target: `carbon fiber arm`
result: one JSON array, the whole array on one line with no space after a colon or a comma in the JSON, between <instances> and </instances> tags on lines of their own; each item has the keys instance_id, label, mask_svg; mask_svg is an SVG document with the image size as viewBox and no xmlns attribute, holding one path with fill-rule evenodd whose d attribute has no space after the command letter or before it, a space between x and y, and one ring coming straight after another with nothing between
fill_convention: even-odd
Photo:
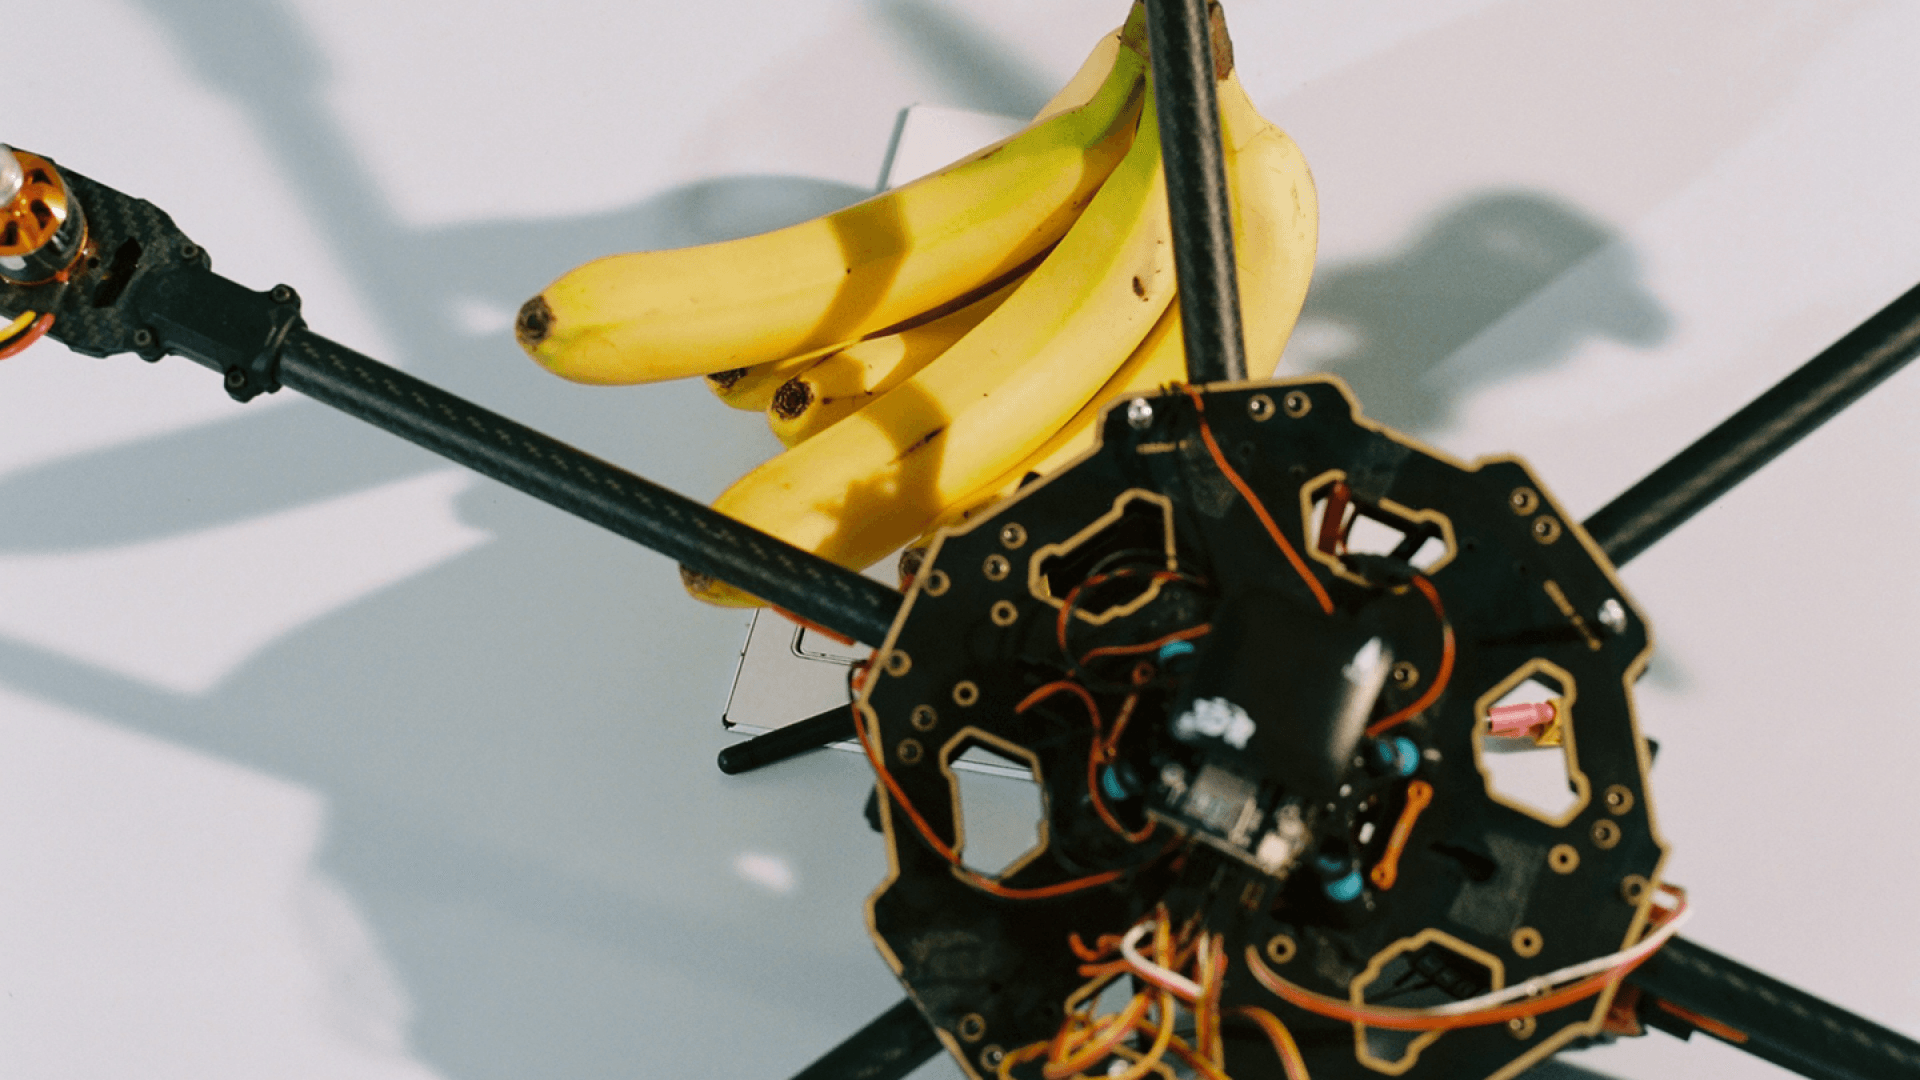
<instances>
[{"instance_id":1,"label":"carbon fiber arm","mask_svg":"<svg viewBox=\"0 0 1920 1080\"><path fill-rule=\"evenodd\" d=\"M694 570L726 581L828 630L870 645L882 643L901 601L899 592L726 517L700 504L308 331L299 315L299 297L286 285L257 293L213 273L209 258L158 208L70 172L62 172L88 215L90 244L67 280L27 288L0 282L0 312L39 311L56 315L51 337L88 356L134 352L151 361L177 353L223 374L228 392L241 401L286 385L510 486L644 545Z\"/></svg>"}]
</instances>

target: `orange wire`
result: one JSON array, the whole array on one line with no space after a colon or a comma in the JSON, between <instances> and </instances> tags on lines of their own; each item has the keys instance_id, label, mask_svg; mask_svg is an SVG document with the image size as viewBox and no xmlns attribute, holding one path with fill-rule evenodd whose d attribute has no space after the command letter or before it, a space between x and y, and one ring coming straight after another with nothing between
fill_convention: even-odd
<instances>
[{"instance_id":1,"label":"orange wire","mask_svg":"<svg viewBox=\"0 0 1920 1080\"><path fill-rule=\"evenodd\" d=\"M1289 1080L1309 1080L1306 1064L1297 1044L1283 1023L1269 1011L1253 1006L1241 1006L1234 1010L1235 1014L1244 1016L1256 1023L1268 1037L1281 1061Z\"/></svg>"},{"instance_id":2,"label":"orange wire","mask_svg":"<svg viewBox=\"0 0 1920 1080\"><path fill-rule=\"evenodd\" d=\"M1621 980L1653 954L1649 953L1617 968L1575 982L1537 998L1457 1016L1422 1015L1417 1010L1356 1006L1345 1001L1312 992L1283 980L1262 962L1257 947L1249 946L1246 957L1249 970L1260 983L1283 1000L1299 1008L1325 1017L1384 1029L1408 1031L1442 1031L1501 1023L1558 1009L1593 996Z\"/></svg>"},{"instance_id":3,"label":"orange wire","mask_svg":"<svg viewBox=\"0 0 1920 1080\"><path fill-rule=\"evenodd\" d=\"M1095 648L1082 656L1079 662L1083 665L1088 661L1098 657L1117 655L1129 655L1155 651L1168 644L1178 641L1184 641L1203 636L1211 632L1211 624L1202 624L1175 632L1153 641L1141 644L1104 646Z\"/></svg>"},{"instance_id":4,"label":"orange wire","mask_svg":"<svg viewBox=\"0 0 1920 1080\"><path fill-rule=\"evenodd\" d=\"M1079 698L1088 711L1093 729L1092 746L1089 751L1087 771L1087 784L1092 803L1098 815L1110 829L1131 843L1140 843L1152 835L1158 823L1150 821L1139 831L1130 831L1111 813L1099 791L1097 771L1105 744L1102 735L1103 724L1098 706L1090 692L1080 685L1069 680L1059 680L1042 686L1031 693L1015 707L1016 714L1023 713L1036 704L1062 691L1071 691Z\"/></svg>"},{"instance_id":5,"label":"orange wire","mask_svg":"<svg viewBox=\"0 0 1920 1080\"><path fill-rule=\"evenodd\" d=\"M1426 692L1414 702L1401 710L1369 726L1366 730L1367 735L1376 736L1417 715L1433 704L1448 683L1455 663L1455 637L1438 592L1429 579L1422 575L1415 575L1413 583L1427 599L1441 623L1442 635L1442 658L1434 679Z\"/></svg>"},{"instance_id":6,"label":"orange wire","mask_svg":"<svg viewBox=\"0 0 1920 1080\"><path fill-rule=\"evenodd\" d=\"M1049 1080L1061 1080L1076 1073L1110 1055L1112 1048L1131 1033L1135 1020L1143 1015L1149 1003L1149 994L1136 994L1126 1008L1089 1041L1063 1059L1049 1062L1043 1069L1043 1075Z\"/></svg>"},{"instance_id":7,"label":"orange wire","mask_svg":"<svg viewBox=\"0 0 1920 1080\"><path fill-rule=\"evenodd\" d=\"M1217 467L1247 502L1269 534L1308 587L1325 613L1333 614L1334 606L1326 590L1279 528L1263 504L1237 472L1232 468L1218 444L1205 417L1203 399L1199 389L1186 385L1185 390L1195 403L1201 435Z\"/></svg>"},{"instance_id":8,"label":"orange wire","mask_svg":"<svg viewBox=\"0 0 1920 1080\"><path fill-rule=\"evenodd\" d=\"M1042 899L1064 895L1116 881L1123 877L1123 871L1115 870L1042 887L1020 888L1005 886L965 866L957 852L938 837L885 766L868 735L861 710L857 707L852 711L856 735L878 777L895 801L908 816L921 836L965 881L990 894L1010 899Z\"/></svg>"},{"instance_id":9,"label":"orange wire","mask_svg":"<svg viewBox=\"0 0 1920 1080\"><path fill-rule=\"evenodd\" d=\"M34 320L28 328L17 337L0 346L0 360L8 359L23 352L47 334L54 323L54 314L47 313Z\"/></svg>"},{"instance_id":10,"label":"orange wire","mask_svg":"<svg viewBox=\"0 0 1920 1080\"><path fill-rule=\"evenodd\" d=\"M1097 962L1117 949L1122 936L1108 934L1099 936L1094 947L1087 946L1076 931L1069 934L1068 943L1070 947L1081 960L1090 963Z\"/></svg>"},{"instance_id":11,"label":"orange wire","mask_svg":"<svg viewBox=\"0 0 1920 1080\"><path fill-rule=\"evenodd\" d=\"M1417 819L1433 798L1434 790L1431 784L1423 780L1415 779L1408 784L1406 802L1392 832L1382 857L1369 874L1375 886L1383 890L1391 889L1397 880L1397 864Z\"/></svg>"}]
</instances>

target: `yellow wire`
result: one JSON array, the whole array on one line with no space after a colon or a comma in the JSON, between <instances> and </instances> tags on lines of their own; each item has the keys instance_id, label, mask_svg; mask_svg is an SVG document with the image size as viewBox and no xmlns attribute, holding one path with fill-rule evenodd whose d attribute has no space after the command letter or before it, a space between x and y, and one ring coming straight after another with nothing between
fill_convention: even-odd
<instances>
[{"instance_id":1,"label":"yellow wire","mask_svg":"<svg viewBox=\"0 0 1920 1080\"><path fill-rule=\"evenodd\" d=\"M1282 1062L1289 1080L1309 1080L1306 1064L1297 1044L1286 1027L1273 1013L1261 1008L1243 1005L1234 1011L1253 1020L1269 1038Z\"/></svg>"},{"instance_id":2,"label":"yellow wire","mask_svg":"<svg viewBox=\"0 0 1920 1080\"><path fill-rule=\"evenodd\" d=\"M37 312L27 311L13 321L4 332L0 332L0 343L4 343L32 326L39 316Z\"/></svg>"}]
</instances>

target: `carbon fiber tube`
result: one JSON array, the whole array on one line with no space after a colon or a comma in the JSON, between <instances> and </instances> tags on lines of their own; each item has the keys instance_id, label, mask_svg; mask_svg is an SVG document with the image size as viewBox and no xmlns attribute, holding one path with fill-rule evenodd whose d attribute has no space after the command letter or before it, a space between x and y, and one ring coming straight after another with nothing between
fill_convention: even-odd
<instances>
[{"instance_id":1,"label":"carbon fiber tube","mask_svg":"<svg viewBox=\"0 0 1920 1080\"><path fill-rule=\"evenodd\" d=\"M855 739L856 733L851 704L846 704L723 748L718 755L718 765L722 772L731 775L743 773L782 761L835 742Z\"/></svg>"},{"instance_id":2,"label":"carbon fiber tube","mask_svg":"<svg viewBox=\"0 0 1920 1080\"><path fill-rule=\"evenodd\" d=\"M1658 1009L1663 1001L1683 1011L1677 1018L1744 1051L1815 1080L1885 1080L1920 1077L1920 1044L1687 940L1676 937L1627 979L1657 1001L1643 1005L1643 1009Z\"/></svg>"},{"instance_id":3,"label":"carbon fiber tube","mask_svg":"<svg viewBox=\"0 0 1920 1080\"><path fill-rule=\"evenodd\" d=\"M1920 286L1916 286L1600 509L1583 526L1616 566L1625 564L1906 364L1920 351Z\"/></svg>"},{"instance_id":4,"label":"carbon fiber tube","mask_svg":"<svg viewBox=\"0 0 1920 1080\"><path fill-rule=\"evenodd\" d=\"M882 643L903 598L897 591L770 536L610 464L301 328L290 332L279 360L280 383L676 560L695 571L714 576L835 633L875 647Z\"/></svg>"},{"instance_id":5,"label":"carbon fiber tube","mask_svg":"<svg viewBox=\"0 0 1920 1080\"><path fill-rule=\"evenodd\" d=\"M895 1005L794 1076L791 1080L901 1080L931 1058L942 1048L931 1026L911 999L907 997Z\"/></svg>"},{"instance_id":6,"label":"carbon fiber tube","mask_svg":"<svg viewBox=\"0 0 1920 1080\"><path fill-rule=\"evenodd\" d=\"M1188 379L1193 384L1245 380L1247 371L1215 78L1216 67L1208 0L1146 0L1151 62L1166 177Z\"/></svg>"}]
</instances>

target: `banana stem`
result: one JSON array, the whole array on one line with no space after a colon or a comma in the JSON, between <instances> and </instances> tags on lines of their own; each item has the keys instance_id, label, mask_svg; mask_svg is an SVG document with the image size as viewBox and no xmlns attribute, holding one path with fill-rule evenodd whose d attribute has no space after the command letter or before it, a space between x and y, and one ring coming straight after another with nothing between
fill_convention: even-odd
<instances>
[{"instance_id":1,"label":"banana stem","mask_svg":"<svg viewBox=\"0 0 1920 1080\"><path fill-rule=\"evenodd\" d=\"M1231 56L1223 26L1213 28L1209 0L1146 0L1151 60L1166 177L1188 378L1190 384L1245 380L1247 374L1216 82L1231 71Z\"/></svg>"}]
</instances>

